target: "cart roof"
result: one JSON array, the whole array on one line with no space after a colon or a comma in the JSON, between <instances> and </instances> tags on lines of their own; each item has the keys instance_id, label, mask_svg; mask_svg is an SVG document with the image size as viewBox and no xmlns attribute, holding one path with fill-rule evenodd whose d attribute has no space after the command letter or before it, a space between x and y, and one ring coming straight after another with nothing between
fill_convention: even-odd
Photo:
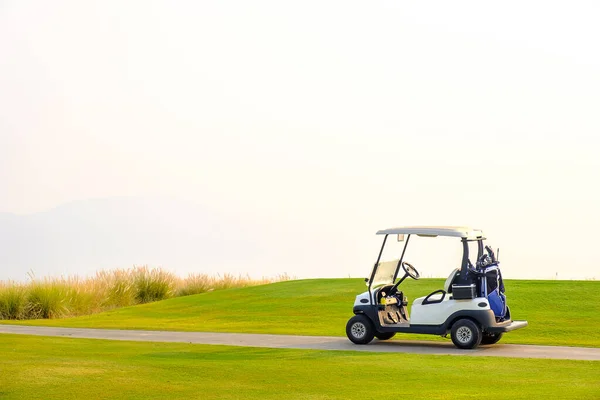
<instances>
[{"instance_id":1,"label":"cart roof","mask_svg":"<svg viewBox=\"0 0 600 400\"><path fill-rule=\"evenodd\" d=\"M442 226L409 226L405 227L399 227L382 230L377 232L378 235L385 234L415 234L421 236L430 236L434 237L439 236L444 236L465 238L474 239L483 237L483 232L479 229L475 229L468 227Z\"/></svg>"}]
</instances>

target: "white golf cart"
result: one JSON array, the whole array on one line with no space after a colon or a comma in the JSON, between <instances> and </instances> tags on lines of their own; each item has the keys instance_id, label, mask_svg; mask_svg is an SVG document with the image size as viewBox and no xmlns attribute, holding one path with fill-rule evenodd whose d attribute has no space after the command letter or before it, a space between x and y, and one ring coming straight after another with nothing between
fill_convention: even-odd
<instances>
[{"instance_id":1,"label":"white golf cart","mask_svg":"<svg viewBox=\"0 0 600 400\"><path fill-rule=\"evenodd\" d=\"M446 336L449 332L454 345L462 349L472 349L481 344L493 344L499 341L503 333L527 326L527 321L513 321L508 308L498 261L491 247L484 245L483 231L464 227L401 227L378 231L377 235L384 235L383 243L370 277L365 279L369 290L357 296L353 310L355 316L348 321L346 331L348 337L354 344L368 344L375 337L381 340L391 339L397 332L428 334ZM443 288L413 301L409 317L407 298L400 289L400 284L408 277L418 280L421 274L410 264L403 260L411 235L426 237L456 237L461 239L463 250L461 267L453 270ZM382 255L387 247L396 240L388 240L389 236L397 238L397 242L404 242L399 260L383 261ZM474 267L469 258L469 247L477 246L477 257ZM397 280L401 268L405 273Z\"/></svg>"}]
</instances>

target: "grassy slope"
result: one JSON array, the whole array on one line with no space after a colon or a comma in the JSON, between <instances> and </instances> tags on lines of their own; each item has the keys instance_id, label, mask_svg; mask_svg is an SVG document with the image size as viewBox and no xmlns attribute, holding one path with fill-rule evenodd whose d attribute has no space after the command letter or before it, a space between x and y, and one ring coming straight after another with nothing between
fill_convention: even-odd
<instances>
[{"instance_id":1,"label":"grassy slope","mask_svg":"<svg viewBox=\"0 0 600 400\"><path fill-rule=\"evenodd\" d=\"M280 282L273 284L246 288L226 290L179 298L138 306L125 308L90 316L58 320L21 321L22 324L80 327L238 332L314 335L345 335L345 325L352 312L352 305L356 294L365 290L364 282L357 279L321 279ZM590 281L508 281L506 287L513 318L528 320L530 325L524 329L509 333L502 342L558 345L589 346L600 347L600 282ZM410 300L427 294L443 285L443 279L425 279L406 282L403 287ZM426 335L399 335L400 338L436 339Z\"/></svg>"},{"instance_id":2,"label":"grassy slope","mask_svg":"<svg viewBox=\"0 0 600 400\"><path fill-rule=\"evenodd\" d=\"M127 342L0 335L0 399L107 399L118 398L141 399L261 399L378 399L396 397L415 399L471 399L490 398L513 399L548 398L557 399L587 399L600 398L600 362L579 361L482 358L350 352L243 348L180 344Z\"/></svg>"}]
</instances>

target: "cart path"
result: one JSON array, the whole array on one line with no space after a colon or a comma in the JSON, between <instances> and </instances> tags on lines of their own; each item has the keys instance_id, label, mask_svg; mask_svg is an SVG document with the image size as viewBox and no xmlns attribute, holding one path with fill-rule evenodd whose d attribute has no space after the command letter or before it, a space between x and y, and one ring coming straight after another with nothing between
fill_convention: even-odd
<instances>
[{"instance_id":1,"label":"cart path","mask_svg":"<svg viewBox=\"0 0 600 400\"><path fill-rule=\"evenodd\" d=\"M166 342L238 346L301 349L358 351L439 355L485 356L547 359L591 360L600 362L600 348L590 348L555 346L499 344L488 346L482 346L474 350L458 350L451 342L413 341L392 340L388 341L374 341L368 345L354 345L346 337L302 336L262 334L161 331L127 330L49 327L12 325L0 325L0 333L76 338L134 341Z\"/></svg>"}]
</instances>

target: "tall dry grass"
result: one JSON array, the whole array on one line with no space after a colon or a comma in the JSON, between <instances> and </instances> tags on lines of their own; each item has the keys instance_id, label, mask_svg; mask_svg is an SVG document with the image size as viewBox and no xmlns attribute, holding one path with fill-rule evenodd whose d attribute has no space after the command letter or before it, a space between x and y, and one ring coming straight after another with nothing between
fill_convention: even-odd
<instances>
[{"instance_id":1,"label":"tall dry grass","mask_svg":"<svg viewBox=\"0 0 600 400\"><path fill-rule=\"evenodd\" d=\"M38 279L30 273L28 283L0 282L0 319L29 319L69 317L96 313L117 308L156 301L174 297L198 294L210 291L263 284L291 279L285 274L274 278L253 279L248 276L191 274L185 278L181 278L160 268L150 268L145 265L131 268L97 272L95 276L89 278L67 277Z\"/></svg>"},{"instance_id":2,"label":"tall dry grass","mask_svg":"<svg viewBox=\"0 0 600 400\"><path fill-rule=\"evenodd\" d=\"M204 293L209 291L244 287L272 283L278 281L286 281L291 279L288 275L284 274L278 276L274 278L253 279L248 276L237 276L230 274L219 275L214 276L205 274L190 274L184 279L179 279L177 287L177 296L184 296Z\"/></svg>"},{"instance_id":3,"label":"tall dry grass","mask_svg":"<svg viewBox=\"0 0 600 400\"><path fill-rule=\"evenodd\" d=\"M25 317L26 313L26 303L27 305L26 297L27 295L25 286L21 284L12 282L0 282L0 319L21 319Z\"/></svg>"}]
</instances>

